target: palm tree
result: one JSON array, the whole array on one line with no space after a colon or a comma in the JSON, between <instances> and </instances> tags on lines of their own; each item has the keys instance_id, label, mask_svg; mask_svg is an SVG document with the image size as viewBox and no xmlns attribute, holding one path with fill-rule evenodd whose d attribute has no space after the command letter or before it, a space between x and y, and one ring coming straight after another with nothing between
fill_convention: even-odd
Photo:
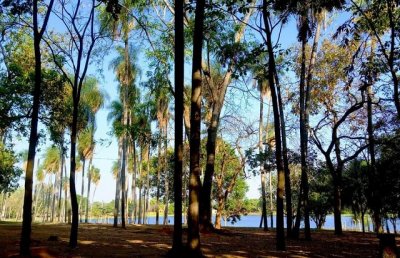
<instances>
[{"instance_id":1,"label":"palm tree","mask_svg":"<svg viewBox=\"0 0 400 258\"><path fill-rule=\"evenodd\" d=\"M54 222L55 204L57 192L56 186L57 188L57 180L58 176L56 175L60 170L61 165L60 152L58 148L54 146L50 146L46 151L43 163L43 167L45 171L49 174L51 174L55 175L55 178L54 183L51 187L53 191L52 197L51 212L51 222Z\"/></svg>"},{"instance_id":2,"label":"palm tree","mask_svg":"<svg viewBox=\"0 0 400 258\"><path fill-rule=\"evenodd\" d=\"M82 178L81 191L81 195L79 204L80 210L80 222L82 222L82 204L84 193L84 185L85 165L86 161L92 154L92 130L91 128L87 128L81 132L78 136L78 154L80 159L82 163Z\"/></svg>"},{"instance_id":3,"label":"palm tree","mask_svg":"<svg viewBox=\"0 0 400 258\"><path fill-rule=\"evenodd\" d=\"M160 185L161 173L166 173L167 169L166 163L162 161L161 155L162 145L162 141L163 137L166 143L167 132L168 118L169 118L168 113L169 98L168 94L169 92L167 88L163 85L157 84L155 99L157 99L156 110L157 108L157 117L160 133L158 140L158 158L157 181L156 204L156 224L159 225L159 207L160 189ZM168 198L167 200L168 195L167 191L168 187L168 180L166 180L165 185L166 189L165 211L168 211ZM168 220L167 216L167 212L164 212L164 226ZM164 160L166 157L167 144L164 145Z\"/></svg>"},{"instance_id":4,"label":"palm tree","mask_svg":"<svg viewBox=\"0 0 400 258\"><path fill-rule=\"evenodd\" d=\"M128 141L128 136L127 132L129 125L129 113L131 100L136 94L136 90L134 84L134 82L137 72L135 65L136 55L129 47L128 40L129 28L124 28L124 48L118 47L117 49L118 55L110 64L116 74L117 79L120 85L120 95L122 106L122 121L121 121L123 128L121 136L121 150L122 148L121 157L121 179L120 177L122 191L121 202L121 209L122 227L125 228L125 208L127 192L126 187L126 176Z\"/></svg>"},{"instance_id":5,"label":"palm tree","mask_svg":"<svg viewBox=\"0 0 400 258\"><path fill-rule=\"evenodd\" d=\"M84 105L88 120L88 128L90 128L90 145L88 154L89 162L89 171L91 168L93 154L95 146L94 134L96 129L96 120L95 116L99 109L103 106L105 99L105 94L99 89L98 84L96 79L92 78L88 78L82 90L82 102ZM88 188L86 204L86 208L85 223L89 222L88 221L88 212L91 177L90 170L88 176ZM83 186L83 180L82 183Z\"/></svg>"},{"instance_id":6,"label":"palm tree","mask_svg":"<svg viewBox=\"0 0 400 258\"><path fill-rule=\"evenodd\" d=\"M88 175L88 186L87 197L86 210L85 219L85 223L88 223L88 207L90 202L89 201L90 187L92 182L96 184L97 183L98 185L100 178L100 171L99 169L94 167L95 166L90 166L90 167ZM93 196L94 198L94 193ZM93 198L92 201L93 203Z\"/></svg>"},{"instance_id":7,"label":"palm tree","mask_svg":"<svg viewBox=\"0 0 400 258\"><path fill-rule=\"evenodd\" d=\"M118 170L120 169L120 163L121 150L120 146L122 133L123 129L122 118L123 109L122 104L118 101L113 101L111 104L111 110L107 117L107 120L110 121L112 120L113 133L117 136L118 140L118 162L114 162L112 171L115 179L116 179L116 187L114 211L114 222L113 226L117 228L118 222L119 207L120 197L120 190L121 192L120 185L121 181L120 180L120 175Z\"/></svg>"}]
</instances>

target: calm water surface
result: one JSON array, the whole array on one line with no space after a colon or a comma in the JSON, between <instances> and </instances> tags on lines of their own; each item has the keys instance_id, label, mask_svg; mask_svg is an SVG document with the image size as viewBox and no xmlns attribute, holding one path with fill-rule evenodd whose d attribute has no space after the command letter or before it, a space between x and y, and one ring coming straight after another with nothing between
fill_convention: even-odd
<instances>
[{"instance_id":1,"label":"calm water surface","mask_svg":"<svg viewBox=\"0 0 400 258\"><path fill-rule=\"evenodd\" d=\"M240 220L233 224L229 221L222 220L222 226L239 227L259 227L260 221L260 215L248 215L246 216L241 216ZM342 224L343 230L361 231L362 229L360 221L355 221L351 215L342 215ZM334 229L334 215L329 215L326 217L326 221L322 229ZM113 218L109 218L107 219L91 219L90 221L93 223L104 223L113 224ZM366 218L365 223L365 231L372 231L373 229L372 223L370 218L368 218L368 224ZM146 224L156 224L155 215L147 218ZM168 216L169 224L174 224L174 216ZM395 225L398 231L400 228L400 220L398 218ZM393 234L393 226L391 222L388 222L389 229ZM310 223L311 228L316 228L315 222L311 220ZM160 224L164 223L163 222L163 217L160 216ZM273 220L274 226L276 225L275 216L273 216ZM268 226L270 226L270 217L268 217ZM302 222L302 228L304 225ZM385 231L386 228L384 224ZM130 219L127 221L130 222Z\"/></svg>"}]
</instances>

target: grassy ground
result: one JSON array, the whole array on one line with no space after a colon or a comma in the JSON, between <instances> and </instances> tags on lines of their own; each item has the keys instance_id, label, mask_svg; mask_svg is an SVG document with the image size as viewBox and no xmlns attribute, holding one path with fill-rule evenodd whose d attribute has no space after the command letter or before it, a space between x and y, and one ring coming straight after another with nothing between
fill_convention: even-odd
<instances>
[{"instance_id":1,"label":"grassy ground","mask_svg":"<svg viewBox=\"0 0 400 258\"><path fill-rule=\"evenodd\" d=\"M163 257L171 247L172 241L172 226L129 225L126 230L119 228L114 228L110 225L94 224L83 224L79 226L79 248L71 251L68 247L70 225L61 224L34 224L32 230L32 255L37 257ZM346 232L342 237L335 236L332 231L323 231L313 232L313 241L293 240L287 240L287 251L275 251L275 231L265 232L259 229L251 228L226 228L217 233L201 233L203 253L208 257L378 257L378 240L373 233ZM10 222L0 222L0 257L17 257L18 253L20 232L21 228L20 223ZM57 241L49 241L49 236L57 236ZM399 236L396 243L400 244Z\"/></svg>"}]
</instances>

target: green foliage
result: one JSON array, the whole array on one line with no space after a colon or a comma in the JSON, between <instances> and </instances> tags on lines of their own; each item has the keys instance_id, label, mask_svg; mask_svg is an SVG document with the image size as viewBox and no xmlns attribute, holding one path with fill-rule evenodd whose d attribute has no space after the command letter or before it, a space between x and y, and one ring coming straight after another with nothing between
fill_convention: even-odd
<instances>
[{"instance_id":1,"label":"green foliage","mask_svg":"<svg viewBox=\"0 0 400 258\"><path fill-rule=\"evenodd\" d=\"M3 143L0 143L0 193L8 193L14 191L18 186L18 181L23 172L16 164L18 161L17 155L11 149L6 147Z\"/></svg>"},{"instance_id":2,"label":"green foliage","mask_svg":"<svg viewBox=\"0 0 400 258\"><path fill-rule=\"evenodd\" d=\"M310 177L309 186L310 191L309 200L309 204L310 216L314 221L319 229L324 225L327 215L332 212L333 202L333 197L332 195L333 191L333 187L332 178L329 171L324 164L319 164L318 168L311 169L309 177Z\"/></svg>"}]
</instances>

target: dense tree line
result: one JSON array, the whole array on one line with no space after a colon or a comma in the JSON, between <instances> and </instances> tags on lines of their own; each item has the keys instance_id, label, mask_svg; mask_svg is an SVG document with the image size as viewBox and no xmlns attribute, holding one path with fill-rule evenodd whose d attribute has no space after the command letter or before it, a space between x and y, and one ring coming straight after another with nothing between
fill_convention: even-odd
<instances>
[{"instance_id":1,"label":"dense tree line","mask_svg":"<svg viewBox=\"0 0 400 258\"><path fill-rule=\"evenodd\" d=\"M220 230L222 217L235 220L248 212L246 177L259 175L261 186L260 211L263 228L275 227L278 250L285 250L285 237L298 239L303 231L305 239L311 240L310 219L321 228L328 213L334 212L335 234L342 234L342 208L348 208L364 222L366 215L371 215L375 232L382 232L387 221L396 221L400 214L398 175L397 171L400 106L399 88L400 10L398 1L297 1L293 0L227 1L208 2L201 0L185 3L181 0L156 2L119 0L39 1L8 1L0 2L1 55L0 84L1 89L0 116L0 192L2 196L1 214L22 172L17 166L19 156L13 152L15 137L26 137L29 143L24 168L24 202L20 209L10 212L16 217L22 217L21 254L29 254L32 219L67 221L71 213L70 248L77 248L79 222L89 222L90 215L104 216L113 213L115 227L126 228L127 223L146 223L150 210L155 212L157 224L168 224L169 210L173 207L175 217L172 256L178 256L186 252L194 257L201 256L201 231ZM96 145L96 114L102 108L108 108L112 135L118 142L118 158L111 171L101 171L93 165ZM113 208L99 208L90 195L100 180L100 173L114 174L116 189ZM106 55L113 57L108 68L114 72L119 95L108 104L106 93L100 88L102 73L93 71L102 67ZM37 150L47 140L52 144L35 165ZM186 249L182 242L182 221L188 222ZM76 172L82 173L79 199L76 187ZM216 210L216 223L212 223L212 209ZM192 71L183 71L190 64ZM299 230L303 220L304 230Z\"/></svg>"}]
</instances>

